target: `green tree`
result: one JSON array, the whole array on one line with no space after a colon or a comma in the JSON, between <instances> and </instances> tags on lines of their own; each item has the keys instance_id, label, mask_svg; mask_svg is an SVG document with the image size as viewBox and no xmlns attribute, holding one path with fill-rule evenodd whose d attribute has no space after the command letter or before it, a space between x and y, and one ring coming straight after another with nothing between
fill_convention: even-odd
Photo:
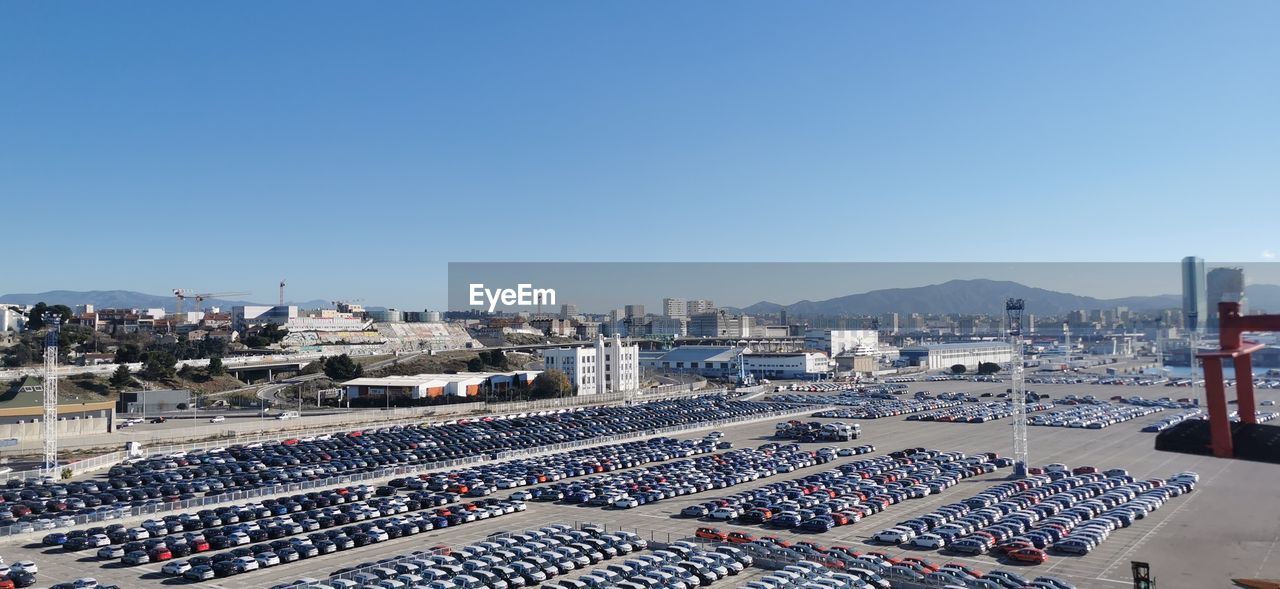
<instances>
[{"instance_id":1,"label":"green tree","mask_svg":"<svg viewBox=\"0 0 1280 589\"><path fill-rule=\"evenodd\" d=\"M338 356L324 359L324 373L331 379L337 381L344 381L358 378L363 375L363 367L356 363L347 354L343 354Z\"/></svg>"},{"instance_id":2,"label":"green tree","mask_svg":"<svg viewBox=\"0 0 1280 589\"><path fill-rule=\"evenodd\" d=\"M67 305L54 305L50 306L43 302L39 302L31 308L27 315L26 329L36 331L46 328L44 317L45 313L53 313L61 317L61 323L65 324L72 316L72 311Z\"/></svg>"},{"instance_id":3,"label":"green tree","mask_svg":"<svg viewBox=\"0 0 1280 589\"><path fill-rule=\"evenodd\" d=\"M129 386L133 383L133 379L127 366L120 364L110 378L109 383L111 387L119 391Z\"/></svg>"},{"instance_id":4,"label":"green tree","mask_svg":"<svg viewBox=\"0 0 1280 589\"><path fill-rule=\"evenodd\" d=\"M481 353L481 357L487 365L492 366L501 370L506 370L508 366L508 361L506 355L502 350L495 349L489 351L487 354L483 352Z\"/></svg>"},{"instance_id":5,"label":"green tree","mask_svg":"<svg viewBox=\"0 0 1280 589\"><path fill-rule=\"evenodd\" d=\"M126 344L117 348L115 355L115 363L119 364L141 362L143 353L142 350L137 344Z\"/></svg>"},{"instance_id":6,"label":"green tree","mask_svg":"<svg viewBox=\"0 0 1280 589\"><path fill-rule=\"evenodd\" d=\"M151 380L158 380L172 378L176 372L176 365L177 361L173 354L163 350L149 351L144 355L142 375Z\"/></svg>"},{"instance_id":7,"label":"green tree","mask_svg":"<svg viewBox=\"0 0 1280 589\"><path fill-rule=\"evenodd\" d=\"M557 397L565 395L572 391L572 383L566 374L562 371L554 369L550 369L543 372L536 377L533 382L532 391L536 397L545 398Z\"/></svg>"},{"instance_id":8,"label":"green tree","mask_svg":"<svg viewBox=\"0 0 1280 589\"><path fill-rule=\"evenodd\" d=\"M467 370L470 372L482 372L485 366L485 362L482 359L478 358L473 358L467 361Z\"/></svg>"},{"instance_id":9,"label":"green tree","mask_svg":"<svg viewBox=\"0 0 1280 589\"><path fill-rule=\"evenodd\" d=\"M195 370L190 364L183 363L176 373L184 379L189 379L195 374Z\"/></svg>"},{"instance_id":10,"label":"green tree","mask_svg":"<svg viewBox=\"0 0 1280 589\"><path fill-rule=\"evenodd\" d=\"M277 325L273 323L269 323L260 330L260 335L268 340L272 344L280 342L288 333L287 330L283 330Z\"/></svg>"},{"instance_id":11,"label":"green tree","mask_svg":"<svg viewBox=\"0 0 1280 589\"><path fill-rule=\"evenodd\" d=\"M18 367L30 364L34 359L36 355L30 346L24 342L20 342L6 350L4 357L4 365L11 367Z\"/></svg>"},{"instance_id":12,"label":"green tree","mask_svg":"<svg viewBox=\"0 0 1280 589\"><path fill-rule=\"evenodd\" d=\"M207 371L210 376L220 376L226 373L223 363L220 357L211 357L207 366Z\"/></svg>"},{"instance_id":13,"label":"green tree","mask_svg":"<svg viewBox=\"0 0 1280 589\"><path fill-rule=\"evenodd\" d=\"M984 375L995 374L1001 371L1001 367L998 363L988 362L983 362L979 364L978 373Z\"/></svg>"},{"instance_id":14,"label":"green tree","mask_svg":"<svg viewBox=\"0 0 1280 589\"><path fill-rule=\"evenodd\" d=\"M957 374L962 374L966 373L967 369L964 364L956 364L951 367L952 373Z\"/></svg>"}]
</instances>

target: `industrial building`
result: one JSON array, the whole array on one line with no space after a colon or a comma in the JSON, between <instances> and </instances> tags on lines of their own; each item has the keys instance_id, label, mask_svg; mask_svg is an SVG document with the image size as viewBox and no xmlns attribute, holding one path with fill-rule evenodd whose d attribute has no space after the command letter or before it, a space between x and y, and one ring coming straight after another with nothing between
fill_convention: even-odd
<instances>
[{"instance_id":1,"label":"industrial building","mask_svg":"<svg viewBox=\"0 0 1280 589\"><path fill-rule=\"evenodd\" d=\"M745 370L758 378L774 378L803 379L830 372L832 368L831 361L825 352L812 350L797 352L764 352L744 354L742 358Z\"/></svg>"},{"instance_id":2,"label":"industrial building","mask_svg":"<svg viewBox=\"0 0 1280 589\"><path fill-rule=\"evenodd\" d=\"M514 371L510 372L468 372L453 374L426 374L407 376L391 376L378 378L362 377L341 383L347 399L364 399L376 404L379 399L391 405L404 401L415 401L445 397L479 397L482 393L503 391L513 388L530 386L540 371Z\"/></svg>"},{"instance_id":3,"label":"industrial building","mask_svg":"<svg viewBox=\"0 0 1280 589\"><path fill-rule=\"evenodd\" d=\"M603 394L612 392L637 390L640 382L639 349L637 345L625 345L617 335L611 339L598 336L594 346L554 348L543 351L544 367L548 370L554 369L565 372L578 395Z\"/></svg>"},{"instance_id":4,"label":"industrial building","mask_svg":"<svg viewBox=\"0 0 1280 589\"><path fill-rule=\"evenodd\" d=\"M921 366L931 370L949 368L958 364L964 365L969 369L976 369L980 363L987 362L1005 364L1011 361L1012 350L1009 344L1001 342L973 342L967 343L932 344L919 346L903 347L899 356L913 366Z\"/></svg>"},{"instance_id":5,"label":"industrial building","mask_svg":"<svg viewBox=\"0 0 1280 589\"><path fill-rule=\"evenodd\" d=\"M144 414L187 409L192 401L192 396L190 390L143 390L121 392L116 403L116 409L118 413Z\"/></svg>"},{"instance_id":6,"label":"industrial building","mask_svg":"<svg viewBox=\"0 0 1280 589\"><path fill-rule=\"evenodd\" d=\"M661 372L678 372L696 374L707 377L717 378L735 376L738 372L738 355L751 351L744 347L701 345L686 345L652 355L646 354L644 361L645 367Z\"/></svg>"},{"instance_id":7,"label":"industrial building","mask_svg":"<svg viewBox=\"0 0 1280 589\"><path fill-rule=\"evenodd\" d=\"M879 344L879 339L877 330L859 329L809 329L804 332L805 348L824 351L831 356L851 354L868 355L876 354Z\"/></svg>"},{"instance_id":8,"label":"industrial building","mask_svg":"<svg viewBox=\"0 0 1280 589\"><path fill-rule=\"evenodd\" d=\"M43 401L43 386L37 378L26 378L9 386L0 396L0 439L37 440L42 437ZM60 401L58 405L58 434L70 436L113 432L115 417L114 404L110 401L83 403Z\"/></svg>"}]
</instances>

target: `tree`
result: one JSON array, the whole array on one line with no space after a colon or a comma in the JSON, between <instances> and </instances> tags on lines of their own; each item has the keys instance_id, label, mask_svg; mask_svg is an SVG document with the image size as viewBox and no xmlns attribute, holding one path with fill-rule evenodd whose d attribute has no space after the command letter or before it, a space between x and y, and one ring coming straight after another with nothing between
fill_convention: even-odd
<instances>
[{"instance_id":1,"label":"tree","mask_svg":"<svg viewBox=\"0 0 1280 589\"><path fill-rule=\"evenodd\" d=\"M136 344L126 344L117 348L115 355L115 363L120 364L141 362L143 354L141 348Z\"/></svg>"},{"instance_id":2,"label":"tree","mask_svg":"<svg viewBox=\"0 0 1280 589\"><path fill-rule=\"evenodd\" d=\"M220 376L226 373L221 357L211 357L207 366L207 371L210 376Z\"/></svg>"},{"instance_id":3,"label":"tree","mask_svg":"<svg viewBox=\"0 0 1280 589\"><path fill-rule=\"evenodd\" d=\"M543 372L536 377L533 382L533 394L537 397L548 398L561 396L569 393L572 389L572 384L567 375L562 371L554 369L550 369Z\"/></svg>"},{"instance_id":4,"label":"tree","mask_svg":"<svg viewBox=\"0 0 1280 589\"><path fill-rule=\"evenodd\" d=\"M268 323L260 330L260 335L268 340L272 344L280 342L288 333L287 330L283 330L276 324L272 323Z\"/></svg>"},{"instance_id":5,"label":"tree","mask_svg":"<svg viewBox=\"0 0 1280 589\"><path fill-rule=\"evenodd\" d=\"M189 379L195 374L195 370L190 364L183 363L176 373L184 379Z\"/></svg>"},{"instance_id":6,"label":"tree","mask_svg":"<svg viewBox=\"0 0 1280 589\"><path fill-rule=\"evenodd\" d=\"M957 374L963 374L968 370L964 364L956 364L951 367L952 373Z\"/></svg>"},{"instance_id":7,"label":"tree","mask_svg":"<svg viewBox=\"0 0 1280 589\"><path fill-rule=\"evenodd\" d=\"M150 380L158 380L172 378L176 372L176 365L177 361L173 354L166 351L157 350L148 352L144 355L142 375Z\"/></svg>"},{"instance_id":8,"label":"tree","mask_svg":"<svg viewBox=\"0 0 1280 589\"><path fill-rule=\"evenodd\" d=\"M470 372L482 372L485 366L485 362L482 359L478 358L473 358L467 361L467 370Z\"/></svg>"},{"instance_id":9,"label":"tree","mask_svg":"<svg viewBox=\"0 0 1280 589\"><path fill-rule=\"evenodd\" d=\"M57 315L61 318L61 322L64 324L72 317L72 311L67 305L54 305L50 306L43 302L39 302L31 308L27 316L26 329L36 331L46 328L44 317L45 313L52 313Z\"/></svg>"},{"instance_id":10,"label":"tree","mask_svg":"<svg viewBox=\"0 0 1280 589\"><path fill-rule=\"evenodd\" d=\"M24 342L20 342L5 351L4 362L6 366L15 367L23 366L31 363L35 357L35 354L30 346Z\"/></svg>"},{"instance_id":11,"label":"tree","mask_svg":"<svg viewBox=\"0 0 1280 589\"><path fill-rule=\"evenodd\" d=\"M480 354L481 358L485 364L492 366L501 370L505 370L508 366L508 361L506 355L502 350L495 349L487 352L481 352Z\"/></svg>"},{"instance_id":12,"label":"tree","mask_svg":"<svg viewBox=\"0 0 1280 589\"><path fill-rule=\"evenodd\" d=\"M324 359L324 373L331 379L337 381L344 381L358 378L363 375L363 367L356 363L347 354L343 354L338 356Z\"/></svg>"},{"instance_id":13,"label":"tree","mask_svg":"<svg viewBox=\"0 0 1280 589\"><path fill-rule=\"evenodd\" d=\"M127 366L122 364L118 366L116 370L109 379L109 383L111 387L117 390L121 390L129 386L133 383L133 379Z\"/></svg>"},{"instance_id":14,"label":"tree","mask_svg":"<svg viewBox=\"0 0 1280 589\"><path fill-rule=\"evenodd\" d=\"M984 375L995 374L1001 371L1001 367L998 363L988 362L983 362L979 364L978 373Z\"/></svg>"}]
</instances>

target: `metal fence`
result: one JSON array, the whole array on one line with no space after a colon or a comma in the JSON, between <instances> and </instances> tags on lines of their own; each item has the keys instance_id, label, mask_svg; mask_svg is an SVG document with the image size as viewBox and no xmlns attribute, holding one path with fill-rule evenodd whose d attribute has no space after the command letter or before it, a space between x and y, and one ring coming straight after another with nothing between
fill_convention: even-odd
<instances>
[{"instance_id":1,"label":"metal fence","mask_svg":"<svg viewBox=\"0 0 1280 589\"><path fill-rule=\"evenodd\" d=\"M360 473L347 474L323 479L236 491L172 502L163 502L127 508L104 509L96 513L22 523L0 528L0 537L36 533L41 531L81 526L111 520L147 516L159 513L185 510L282 494L303 492L323 487L334 487L364 482L376 482L392 478L466 466L475 466L499 461L528 458L570 450L648 438L656 436L748 423L810 413L814 407L801 408L705 422L546 446L502 452L491 458L483 455L447 461L414 465L404 465Z\"/></svg>"}]
</instances>

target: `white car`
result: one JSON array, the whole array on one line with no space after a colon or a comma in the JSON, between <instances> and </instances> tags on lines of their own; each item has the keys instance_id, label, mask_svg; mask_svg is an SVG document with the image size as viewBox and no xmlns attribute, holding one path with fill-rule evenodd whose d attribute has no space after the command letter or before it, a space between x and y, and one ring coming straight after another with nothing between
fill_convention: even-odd
<instances>
[{"instance_id":1,"label":"white car","mask_svg":"<svg viewBox=\"0 0 1280 589\"><path fill-rule=\"evenodd\" d=\"M274 552L262 552L255 557L258 565L264 568L280 564L280 558Z\"/></svg>"},{"instance_id":2,"label":"white car","mask_svg":"<svg viewBox=\"0 0 1280 589\"><path fill-rule=\"evenodd\" d=\"M225 421L226 420L225 416L218 415L220 416L215 416L211 418L210 418L209 422L212 423L220 423Z\"/></svg>"},{"instance_id":3,"label":"white car","mask_svg":"<svg viewBox=\"0 0 1280 589\"><path fill-rule=\"evenodd\" d=\"M242 573L259 569L259 561L253 557L247 556L239 557L233 561L237 569Z\"/></svg>"},{"instance_id":4,"label":"white car","mask_svg":"<svg viewBox=\"0 0 1280 589\"><path fill-rule=\"evenodd\" d=\"M38 573L38 566L34 561L28 560L15 561L10 567L12 571L22 571L34 575Z\"/></svg>"},{"instance_id":5,"label":"white car","mask_svg":"<svg viewBox=\"0 0 1280 589\"><path fill-rule=\"evenodd\" d=\"M710 518L718 520L730 520L738 516L737 510L726 507L722 507L710 512Z\"/></svg>"},{"instance_id":6,"label":"white car","mask_svg":"<svg viewBox=\"0 0 1280 589\"><path fill-rule=\"evenodd\" d=\"M640 503L635 498L629 497L623 497L618 499L614 503L614 507L620 509L628 509L638 507Z\"/></svg>"},{"instance_id":7,"label":"white car","mask_svg":"<svg viewBox=\"0 0 1280 589\"><path fill-rule=\"evenodd\" d=\"M162 572L165 574L175 576L181 575L192 568L188 562L184 560L174 560L165 564L162 568Z\"/></svg>"},{"instance_id":8,"label":"white car","mask_svg":"<svg viewBox=\"0 0 1280 589\"><path fill-rule=\"evenodd\" d=\"M915 533L911 530L906 528L891 528L878 533L872 538L877 541L894 544L898 544L910 541L915 537Z\"/></svg>"},{"instance_id":9,"label":"white car","mask_svg":"<svg viewBox=\"0 0 1280 589\"><path fill-rule=\"evenodd\" d=\"M945 539L936 534L924 534L910 541L911 546L920 548L933 549L943 548L946 544Z\"/></svg>"}]
</instances>

